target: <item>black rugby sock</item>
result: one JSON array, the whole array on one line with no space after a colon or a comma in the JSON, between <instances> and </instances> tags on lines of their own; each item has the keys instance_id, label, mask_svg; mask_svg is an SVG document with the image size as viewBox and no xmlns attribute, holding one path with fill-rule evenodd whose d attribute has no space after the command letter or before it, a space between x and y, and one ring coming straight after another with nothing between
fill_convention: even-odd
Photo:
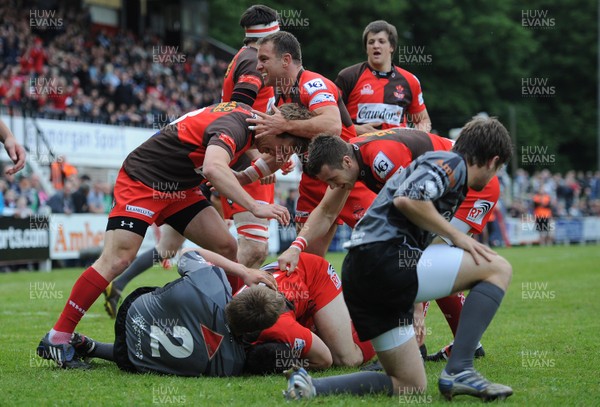
<instances>
[{"instance_id":1,"label":"black rugby sock","mask_svg":"<svg viewBox=\"0 0 600 407\"><path fill-rule=\"evenodd\" d=\"M374 393L385 393L389 395L393 395L393 384L391 378L384 373L372 372L360 372L351 374L335 376L313 379L313 384L315 387L317 395L340 394L362 395Z\"/></svg>"},{"instance_id":2,"label":"black rugby sock","mask_svg":"<svg viewBox=\"0 0 600 407\"><path fill-rule=\"evenodd\" d=\"M494 316L502 300L505 293L502 289L495 285L488 282L480 282L472 288L466 299L461 313L458 327L450 357L445 369L447 373L454 374L473 367L473 361L474 353L485 330L486 330Z\"/></svg>"}]
</instances>

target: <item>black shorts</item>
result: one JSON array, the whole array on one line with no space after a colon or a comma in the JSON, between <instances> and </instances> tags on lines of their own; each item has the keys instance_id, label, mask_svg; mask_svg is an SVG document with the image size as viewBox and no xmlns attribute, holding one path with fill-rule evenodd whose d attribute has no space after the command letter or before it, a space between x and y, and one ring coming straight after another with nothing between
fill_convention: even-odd
<instances>
[{"instance_id":1,"label":"black shorts","mask_svg":"<svg viewBox=\"0 0 600 407\"><path fill-rule=\"evenodd\" d=\"M351 249L345 259L342 268L342 283L344 298L349 310L352 320L361 341L370 340L392 329L400 326L413 324L413 317L414 303L418 288L418 281L416 269L418 259L423 252L393 242L378 242L359 246ZM401 258L417 259L417 261L401 262Z\"/></svg>"}]
</instances>

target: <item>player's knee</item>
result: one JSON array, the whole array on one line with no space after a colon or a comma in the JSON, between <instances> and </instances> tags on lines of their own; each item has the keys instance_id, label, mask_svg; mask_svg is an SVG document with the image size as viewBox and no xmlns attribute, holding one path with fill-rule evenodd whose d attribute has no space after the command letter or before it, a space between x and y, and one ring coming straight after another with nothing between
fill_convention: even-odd
<instances>
[{"instance_id":1,"label":"player's knee","mask_svg":"<svg viewBox=\"0 0 600 407\"><path fill-rule=\"evenodd\" d=\"M222 242L216 246L213 250L225 257L231 260L237 260L237 243L235 239L231 235L231 239L227 239Z\"/></svg>"},{"instance_id":2,"label":"player's knee","mask_svg":"<svg viewBox=\"0 0 600 407\"><path fill-rule=\"evenodd\" d=\"M504 284L503 288L507 288L512 278L512 266L507 260L500 256L494 260L494 274L497 279Z\"/></svg>"},{"instance_id":3,"label":"player's knee","mask_svg":"<svg viewBox=\"0 0 600 407\"><path fill-rule=\"evenodd\" d=\"M266 243L258 242L253 242L247 239L240 239L239 243L239 247L238 260L248 267L256 268L260 267L268 255L268 246Z\"/></svg>"},{"instance_id":4,"label":"player's knee","mask_svg":"<svg viewBox=\"0 0 600 407\"><path fill-rule=\"evenodd\" d=\"M343 367L356 367L360 366L363 362L363 358L362 353L359 348L357 351L359 352L351 352L344 354L340 355L336 354L332 354L333 365Z\"/></svg>"}]
</instances>

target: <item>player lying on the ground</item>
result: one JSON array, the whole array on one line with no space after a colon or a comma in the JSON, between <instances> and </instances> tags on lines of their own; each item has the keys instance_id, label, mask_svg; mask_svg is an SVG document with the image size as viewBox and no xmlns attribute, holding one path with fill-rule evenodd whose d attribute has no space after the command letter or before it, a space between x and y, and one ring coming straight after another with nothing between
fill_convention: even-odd
<instances>
[{"instance_id":1,"label":"player lying on the ground","mask_svg":"<svg viewBox=\"0 0 600 407\"><path fill-rule=\"evenodd\" d=\"M313 140L309 148L309 157L306 167L307 174L317 178L330 186L317 207L310 215L294 244L278 258L279 267L294 270L300 251L306 243L326 232L344 205L347 196L357 183L366 185L372 191L379 192L389 178L396 172L405 168L420 155L428 151L451 150L454 141L436 135L412 129L400 128L394 128L367 134L352 139L347 143L340 139L324 135L319 136ZM492 208L496 203L500 193L498 180L495 176L490 183L481 191L470 189L465 199L451 220L451 224L465 233L480 233L487 222ZM455 336L464 299L462 293L436 300ZM426 332L421 319L416 325L419 344L423 344L424 338L418 334ZM439 360L448 352L446 348L428 358L434 360ZM483 347L479 344L476 353L478 357L484 355Z\"/></svg>"},{"instance_id":2,"label":"player lying on the ground","mask_svg":"<svg viewBox=\"0 0 600 407\"><path fill-rule=\"evenodd\" d=\"M300 359L307 361L306 366L322 368L332 365L332 355L345 355L335 360L337 364L357 365L370 358L375 354L370 342L354 344L348 313L336 283L339 279L329 264L324 260L312 255L303 255L298 275L291 278L278 276L278 270L267 267L268 271L274 271L280 287L279 292L260 286L246 287L232 298L230 287L221 268L206 262L202 255L228 270L242 266L213 253L200 249L185 252L179 261L178 270L183 277L160 288L144 286L128 296L119 310L115 328L115 345L94 341L77 333L73 336L72 343L78 359L96 357L114 361L124 370L138 372L155 372L189 376L209 375L224 376L241 374L244 367L246 336L253 337L257 350L250 346L250 354L256 354L262 348L261 360L253 359L257 365L247 367L247 371L257 373L273 372L289 366ZM305 319L307 324L314 322L319 332L331 347L331 352L319 337L296 323L296 318Z\"/></svg>"},{"instance_id":3,"label":"player lying on the ground","mask_svg":"<svg viewBox=\"0 0 600 407\"><path fill-rule=\"evenodd\" d=\"M512 393L511 387L490 382L473 368L474 353L480 339L497 311L511 280L512 268L505 259L453 226L449 221L465 198L469 187L480 192L512 154L511 139L504 126L495 119L473 119L465 125L451 152L433 151L423 154L402 171L396 173L389 179L352 233L350 249L344 261L342 273L345 300L360 340L371 340L386 373L365 372L312 380L302 368L290 373L286 397L303 398L340 393L362 394L384 392L388 394L421 393L427 389L427 379L413 328L413 304L427 300L441 298L465 289L471 289L463 308L451 356L438 381L439 391L448 399L460 394L469 394L487 400L509 397ZM429 245L436 234L447 239L455 246L441 244ZM332 185L345 186L346 182L336 181Z\"/></svg>"},{"instance_id":4,"label":"player lying on the ground","mask_svg":"<svg viewBox=\"0 0 600 407\"><path fill-rule=\"evenodd\" d=\"M69 364L71 334L85 313L113 279L122 273L135 257L148 227L153 223L159 225L166 223L198 245L215 251L231 259L235 259L237 250L235 239L230 235L223 220L199 190L199 184L207 179L218 190L250 210L256 217L277 219L282 224L289 223L289 213L285 207L278 205L260 205L245 192L230 168L250 147L254 146L263 154L276 156L281 165L289 159L284 152L305 146L305 140L286 134L256 140L245 119L253 116L249 106L233 102L213 105L186 114L173 122L131 152L125 160L117 178L114 191L115 204L109 215L102 254L77 280L61 314L54 326L41 340L41 357L52 357L61 367ZM250 284L261 282L267 277L252 270L249 274L237 275ZM300 112L300 107L291 105L290 110Z\"/></svg>"},{"instance_id":5,"label":"player lying on the ground","mask_svg":"<svg viewBox=\"0 0 600 407\"><path fill-rule=\"evenodd\" d=\"M286 298L290 306L272 327L262 331L253 342L257 344L265 342L285 342L304 359L308 359L310 368L325 368L331 366L358 366L374 357L374 351L370 342L359 341L350 319L343 297L341 281L331 264L321 257L306 253L301 253L295 273L289 274L280 270L275 262L260 268L272 273L277 283L277 288ZM248 315L238 308L239 304L228 307L227 315L230 325L244 331L250 330L258 315ZM243 287L234 298L249 288Z\"/></svg>"}]
</instances>

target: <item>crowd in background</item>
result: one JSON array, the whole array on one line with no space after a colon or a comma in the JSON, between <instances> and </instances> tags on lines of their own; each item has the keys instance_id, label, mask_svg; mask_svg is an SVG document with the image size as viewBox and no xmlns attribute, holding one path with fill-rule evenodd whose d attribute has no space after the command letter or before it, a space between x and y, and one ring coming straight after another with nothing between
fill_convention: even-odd
<instances>
[{"instance_id":1,"label":"crowd in background","mask_svg":"<svg viewBox=\"0 0 600 407\"><path fill-rule=\"evenodd\" d=\"M62 10L57 15L63 23L50 31L31 26L28 10L0 4L0 13L3 17L0 23L0 108L46 118L134 126L160 127L186 112L218 101L227 62L215 59L202 45L186 50L164 45L158 36L148 33L138 40L131 32L121 31L111 36L102 31L92 33L90 15L80 10ZM570 171L563 175L545 170L531 174L520 168L512 180L507 176L502 177L504 209L508 216L519 217L534 212L534 197L539 193L549 194L553 217L600 216L600 171L594 174ZM105 182L91 180L85 176L68 176L52 196L42 188L38 174L21 173L16 176L0 176L0 215L26 217L30 214L48 211L59 213L108 213L111 201L111 187ZM284 203L291 208L290 201Z\"/></svg>"},{"instance_id":2,"label":"crowd in background","mask_svg":"<svg viewBox=\"0 0 600 407\"><path fill-rule=\"evenodd\" d=\"M221 84L228 62L215 59L202 44L188 49L166 46L159 37L149 33L137 40L131 32L121 31L114 36L101 31L94 34L90 32L91 23L89 15L78 10L63 10L57 15L62 19L60 29L40 31L31 26L28 10L11 8L8 4L0 7L2 18L0 25L0 107L44 118L122 125L151 127L166 124L184 113L220 101Z\"/></svg>"}]
</instances>

